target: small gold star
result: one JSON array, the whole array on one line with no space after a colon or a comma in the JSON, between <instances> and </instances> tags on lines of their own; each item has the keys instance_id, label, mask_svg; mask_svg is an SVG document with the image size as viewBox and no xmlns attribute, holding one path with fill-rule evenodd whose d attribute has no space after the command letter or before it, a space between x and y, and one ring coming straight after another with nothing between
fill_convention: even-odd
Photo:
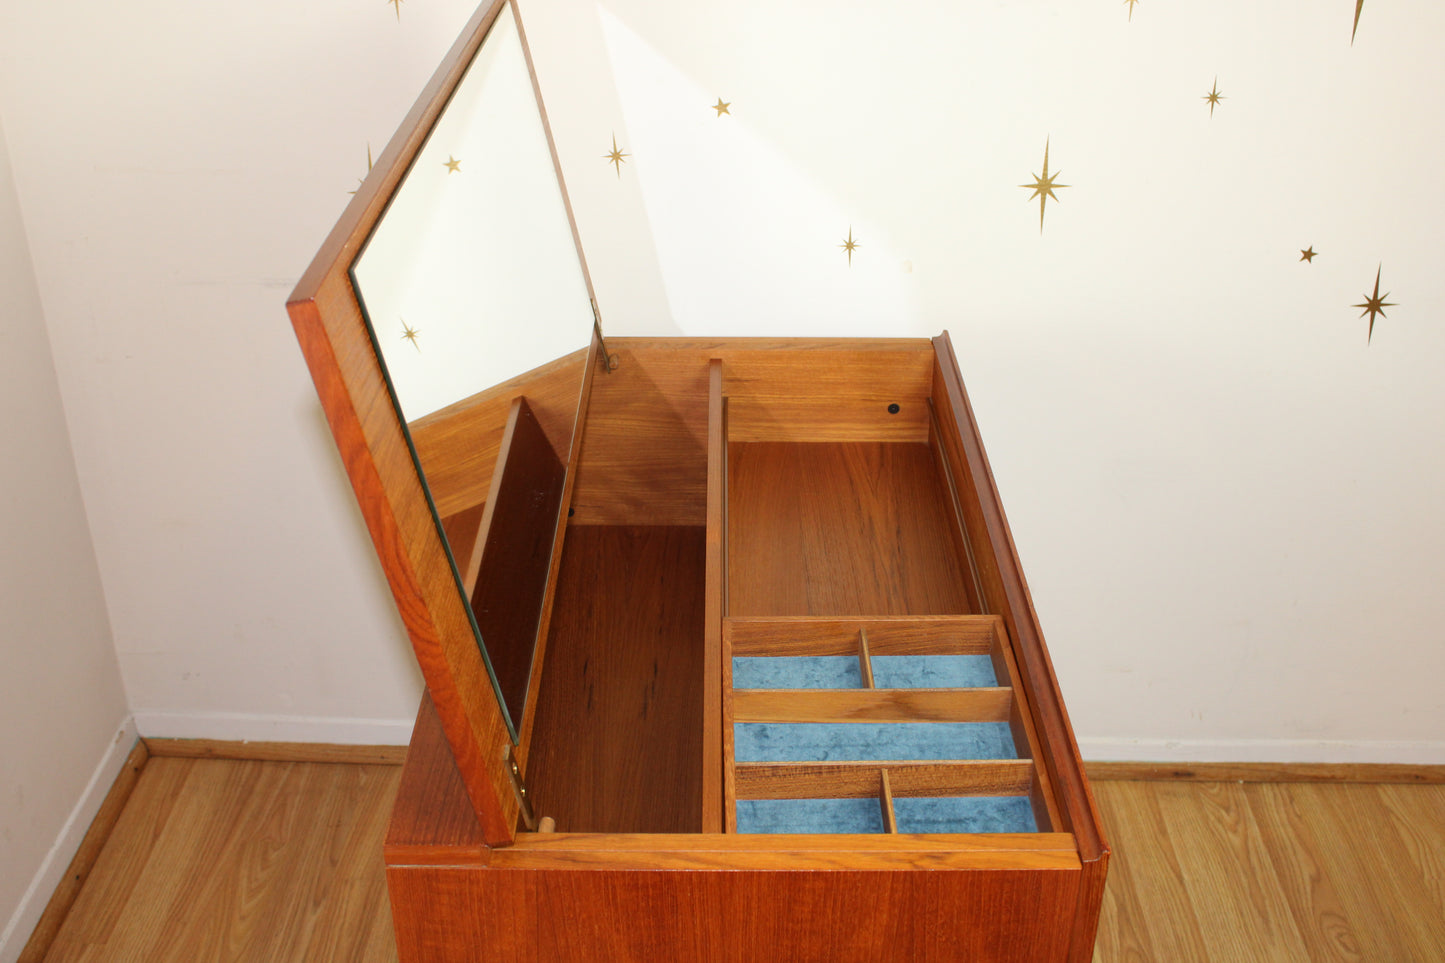
<instances>
[{"instance_id":1,"label":"small gold star","mask_svg":"<svg viewBox=\"0 0 1445 963\"><path fill-rule=\"evenodd\" d=\"M418 330L413 328L409 325L403 319L402 322L404 330L402 337L405 340L410 341L419 353L419 344L417 340Z\"/></svg>"},{"instance_id":2,"label":"small gold star","mask_svg":"<svg viewBox=\"0 0 1445 963\"><path fill-rule=\"evenodd\" d=\"M1370 319L1367 344L1372 340L1373 327L1376 316L1385 317L1384 307L1396 306L1395 303L1385 301L1384 298L1390 296L1388 292L1382 297L1379 292L1380 280L1380 267L1377 265L1377 276L1375 282L1373 294L1363 296L1367 299L1364 303L1353 305L1364 309L1360 317L1368 315Z\"/></svg>"},{"instance_id":3,"label":"small gold star","mask_svg":"<svg viewBox=\"0 0 1445 963\"><path fill-rule=\"evenodd\" d=\"M385 0L389 3L394 6L396 13L397 19L399 22L399 16L400 4L405 0Z\"/></svg>"},{"instance_id":4,"label":"small gold star","mask_svg":"<svg viewBox=\"0 0 1445 963\"><path fill-rule=\"evenodd\" d=\"M603 156L610 162L614 164L617 174L620 179L620 166L625 160L630 155L618 148L614 133L612 139L612 151L608 154Z\"/></svg>"},{"instance_id":5,"label":"small gold star","mask_svg":"<svg viewBox=\"0 0 1445 963\"><path fill-rule=\"evenodd\" d=\"M1134 7L1140 0L1123 0L1129 7L1129 20L1132 21L1132 15Z\"/></svg>"},{"instance_id":6,"label":"small gold star","mask_svg":"<svg viewBox=\"0 0 1445 963\"><path fill-rule=\"evenodd\" d=\"M1210 115L1212 119L1214 109L1220 100L1227 99L1217 90L1217 78L1216 76L1211 92L1200 99L1205 99L1210 104Z\"/></svg>"},{"instance_id":7,"label":"small gold star","mask_svg":"<svg viewBox=\"0 0 1445 963\"><path fill-rule=\"evenodd\" d=\"M450 154L448 161L444 162L444 166L448 169L448 174L452 173L459 172L461 162L457 160Z\"/></svg>"},{"instance_id":8,"label":"small gold star","mask_svg":"<svg viewBox=\"0 0 1445 963\"><path fill-rule=\"evenodd\" d=\"M373 166L372 152L368 141L367 148L367 168L369 174ZM356 194L360 187L364 182L364 178L358 180L358 188L347 192L352 195Z\"/></svg>"},{"instance_id":9,"label":"small gold star","mask_svg":"<svg viewBox=\"0 0 1445 963\"><path fill-rule=\"evenodd\" d=\"M1042 175L1035 175L1035 181L1031 184L1024 184L1018 186L1034 191L1028 200L1032 201L1037 196L1040 200L1040 230L1042 234L1047 199L1059 200L1054 193L1055 188L1065 188L1071 185L1060 185L1053 183L1059 172L1049 175L1049 141L1046 137L1046 145L1042 171Z\"/></svg>"},{"instance_id":10,"label":"small gold star","mask_svg":"<svg viewBox=\"0 0 1445 963\"><path fill-rule=\"evenodd\" d=\"M1301 250L1301 256L1300 260L1312 263L1313 258L1317 255L1318 252L1314 252L1311 244L1309 248Z\"/></svg>"},{"instance_id":11,"label":"small gold star","mask_svg":"<svg viewBox=\"0 0 1445 963\"><path fill-rule=\"evenodd\" d=\"M720 117L725 114L730 114L729 108L731 102L724 102L719 97L717 104L713 105L712 108L717 111L717 116Z\"/></svg>"},{"instance_id":12,"label":"small gold star","mask_svg":"<svg viewBox=\"0 0 1445 963\"><path fill-rule=\"evenodd\" d=\"M847 253L849 266L851 266L851 256L854 250L861 245L853 238L850 225L847 240L838 246Z\"/></svg>"},{"instance_id":13,"label":"small gold star","mask_svg":"<svg viewBox=\"0 0 1445 963\"><path fill-rule=\"evenodd\" d=\"M1364 0L1356 0L1356 8L1354 18L1354 22L1351 39L1352 46L1355 38L1362 9Z\"/></svg>"}]
</instances>

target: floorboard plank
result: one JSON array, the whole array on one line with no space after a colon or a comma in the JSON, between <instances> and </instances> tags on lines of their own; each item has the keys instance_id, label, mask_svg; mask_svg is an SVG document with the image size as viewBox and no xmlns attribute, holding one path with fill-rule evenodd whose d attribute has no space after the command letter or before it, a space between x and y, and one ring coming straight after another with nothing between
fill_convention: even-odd
<instances>
[{"instance_id":1,"label":"floorboard plank","mask_svg":"<svg viewBox=\"0 0 1445 963\"><path fill-rule=\"evenodd\" d=\"M1299 783L1099 782L1094 787L1114 852L1094 959L1100 963L1153 961L1358 960L1445 960L1445 786ZM396 961L380 851L401 769L391 765L151 758L45 959L52 963L264 961L319 963Z\"/></svg>"}]
</instances>

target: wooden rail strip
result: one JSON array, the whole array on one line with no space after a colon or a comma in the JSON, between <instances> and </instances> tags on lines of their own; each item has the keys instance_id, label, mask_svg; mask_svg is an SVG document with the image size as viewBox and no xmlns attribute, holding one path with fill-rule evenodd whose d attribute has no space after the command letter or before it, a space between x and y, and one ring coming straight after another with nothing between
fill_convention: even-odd
<instances>
[{"instance_id":1,"label":"wooden rail strip","mask_svg":"<svg viewBox=\"0 0 1445 963\"><path fill-rule=\"evenodd\" d=\"M903 617L846 619L824 617L730 618L724 627L730 638L733 656L777 656L858 655L859 631L867 631L870 656L988 654L995 642L997 616Z\"/></svg>"},{"instance_id":2,"label":"wooden rail strip","mask_svg":"<svg viewBox=\"0 0 1445 963\"><path fill-rule=\"evenodd\" d=\"M851 798L877 797L881 793L880 772L887 771L892 797L986 796L1027 795L1033 784L1034 765L1028 760L982 760L940 763L927 761L795 763L747 763L736 766L736 790L738 799Z\"/></svg>"},{"instance_id":3,"label":"wooden rail strip","mask_svg":"<svg viewBox=\"0 0 1445 963\"><path fill-rule=\"evenodd\" d=\"M732 722L808 723L894 722L1009 722L1013 706L1013 691L1006 687L962 689L867 689L845 690L811 689L746 689L733 691Z\"/></svg>"},{"instance_id":4,"label":"wooden rail strip","mask_svg":"<svg viewBox=\"0 0 1445 963\"><path fill-rule=\"evenodd\" d=\"M42 963L54 944L64 922L96 865L150 757L145 740L137 740L91 823L64 875L53 892L40 918L20 953L16 963Z\"/></svg>"},{"instance_id":5,"label":"wooden rail strip","mask_svg":"<svg viewBox=\"0 0 1445 963\"><path fill-rule=\"evenodd\" d=\"M724 613L724 584L727 566L725 538L726 472L725 462L726 440L723 413L722 361L714 359L709 364L707 499L705 545L704 647L703 686L702 804L701 827L703 832L721 832L724 824L726 766L724 746L723 693L724 682L722 628Z\"/></svg>"},{"instance_id":6,"label":"wooden rail strip","mask_svg":"<svg viewBox=\"0 0 1445 963\"><path fill-rule=\"evenodd\" d=\"M1445 784L1445 765L1370 763L1253 763L1231 762L1145 762L1089 761L1084 764L1089 779L1099 781L1171 781L1269 783L1340 783L1430 785Z\"/></svg>"},{"instance_id":7,"label":"wooden rail strip","mask_svg":"<svg viewBox=\"0 0 1445 963\"><path fill-rule=\"evenodd\" d=\"M150 757L239 760L246 761L402 765L405 761L409 747L390 745L348 745L324 743L278 742L167 738L146 738L144 743Z\"/></svg>"}]
</instances>

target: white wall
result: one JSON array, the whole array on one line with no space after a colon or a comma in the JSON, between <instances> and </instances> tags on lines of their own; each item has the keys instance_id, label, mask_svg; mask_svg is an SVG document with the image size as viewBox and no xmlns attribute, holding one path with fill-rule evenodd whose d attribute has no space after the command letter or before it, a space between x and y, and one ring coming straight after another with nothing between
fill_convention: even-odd
<instances>
[{"instance_id":1,"label":"white wall","mask_svg":"<svg viewBox=\"0 0 1445 963\"><path fill-rule=\"evenodd\" d=\"M128 9L100 2L6 6L0 26L0 93L11 130L12 153L121 669L143 735L405 743L419 698L419 678L285 315L284 299L365 169L368 138L378 151L468 13L461 3L413 48L398 45L395 19L358 17L353 3L198 4L162 1Z\"/></svg>"},{"instance_id":2,"label":"white wall","mask_svg":"<svg viewBox=\"0 0 1445 963\"><path fill-rule=\"evenodd\" d=\"M1093 757L1444 761L1443 624L1445 388L1437 373L1445 342L1436 222L1445 190L1433 167L1445 144L1437 101L1445 76L1433 48L1445 11L1426 0L1366 5L1353 48L1349 4L1336 12L1302 0L1137 4L1037 0L1007 4L523 0L523 14L605 320L613 333L953 334L1078 732ZM470 11L468 0L385 3L76 3L0 7L0 98L122 673L144 733L401 740L419 683L280 306L363 172L367 142L379 150ZM1023 184L1039 171L1045 139L1061 185L1042 232ZM1368 347L1357 308L1379 265L1392 302ZM631 155L619 178L603 159L613 134ZM861 244L850 267L838 247L851 227ZM1216 78L1225 97L1211 118L1202 98Z\"/></svg>"},{"instance_id":3,"label":"white wall","mask_svg":"<svg viewBox=\"0 0 1445 963\"><path fill-rule=\"evenodd\" d=\"M95 555L92 549L23 224L14 192L4 128L0 126L0 381L0 402L7 414L0 422L0 641L0 962L16 959L111 782L135 741L113 648Z\"/></svg>"}]
</instances>

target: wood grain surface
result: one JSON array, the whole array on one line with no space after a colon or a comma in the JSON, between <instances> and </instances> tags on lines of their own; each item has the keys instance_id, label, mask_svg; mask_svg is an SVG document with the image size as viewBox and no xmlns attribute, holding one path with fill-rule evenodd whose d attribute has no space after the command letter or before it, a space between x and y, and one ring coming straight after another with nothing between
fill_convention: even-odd
<instances>
[{"instance_id":1,"label":"wood grain surface","mask_svg":"<svg viewBox=\"0 0 1445 963\"><path fill-rule=\"evenodd\" d=\"M560 832L697 832L702 811L703 602L705 539L702 527L573 526L568 535L557 586L557 601L539 693L528 780L539 816L553 816Z\"/></svg>"},{"instance_id":2,"label":"wood grain surface","mask_svg":"<svg viewBox=\"0 0 1445 963\"><path fill-rule=\"evenodd\" d=\"M150 758L145 740L137 740L70 862L64 875L49 899L46 908L20 953L16 963L41 963L54 944L61 928L84 888L115 828L121 818Z\"/></svg>"},{"instance_id":3,"label":"wood grain surface","mask_svg":"<svg viewBox=\"0 0 1445 963\"><path fill-rule=\"evenodd\" d=\"M159 963L208 963L212 961L368 961L395 958L379 844L399 775L398 767L154 758L149 761L93 872L47 956L49 963L143 960Z\"/></svg>"},{"instance_id":4,"label":"wood grain surface","mask_svg":"<svg viewBox=\"0 0 1445 963\"><path fill-rule=\"evenodd\" d=\"M512 401L477 540L462 583L471 593L471 604L494 681L515 729L520 733L543 613L566 473L565 460L559 459L525 397Z\"/></svg>"},{"instance_id":5,"label":"wood grain surface","mask_svg":"<svg viewBox=\"0 0 1445 963\"><path fill-rule=\"evenodd\" d=\"M1445 953L1445 787L1435 785L1302 784L1099 781L1093 784L1114 851L1095 952L1097 963L1168 961L1232 963L1265 959L1340 961L1431 961ZM397 960L378 855L399 767L333 763L317 765L161 758L147 764L46 960L52 961L185 960L189 963L242 960L384 963ZM563 912L554 921L574 949L586 950L587 932ZM1229 919L1232 933L1205 936L1205 920ZM458 780L451 791L463 811L469 807ZM1244 955L1270 945L1283 955L1271 957Z\"/></svg>"},{"instance_id":6,"label":"wood grain surface","mask_svg":"<svg viewBox=\"0 0 1445 963\"><path fill-rule=\"evenodd\" d=\"M923 443L856 442L803 444L759 442L729 445L728 555L729 612L734 616L815 615L839 616L968 614L968 600L963 588L963 572L948 528L945 501L929 447Z\"/></svg>"},{"instance_id":7,"label":"wood grain surface","mask_svg":"<svg viewBox=\"0 0 1445 963\"><path fill-rule=\"evenodd\" d=\"M609 338L607 348L618 356L619 368L596 380L592 394L587 443L573 503L578 524L704 525L707 501L709 365L718 358L729 405L729 432L743 438L796 440L851 439L926 440L926 402L930 389L932 349L924 339L668 339ZM899 415L889 414L888 404L902 399Z\"/></svg>"}]
</instances>

